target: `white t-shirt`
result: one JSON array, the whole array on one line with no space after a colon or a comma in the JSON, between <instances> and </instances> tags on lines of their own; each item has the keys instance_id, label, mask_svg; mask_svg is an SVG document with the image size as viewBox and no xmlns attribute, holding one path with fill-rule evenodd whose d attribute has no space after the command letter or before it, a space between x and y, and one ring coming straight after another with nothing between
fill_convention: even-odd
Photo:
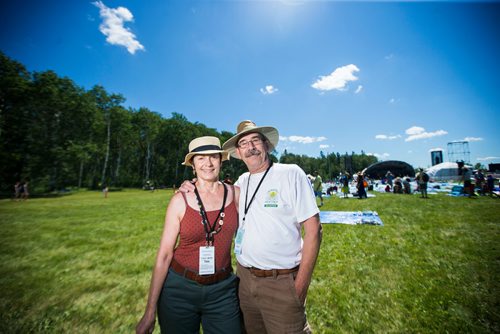
<instances>
[{"instance_id":1,"label":"white t-shirt","mask_svg":"<svg viewBox=\"0 0 500 334\"><path fill-rule=\"evenodd\" d=\"M240 188L239 213L239 222L244 231L241 247L241 254L237 254L237 259L240 264L246 267L254 267L262 269L288 269L297 266L301 260L302 241L301 232L301 223L319 212L313 191L304 171L299 166L292 164L282 164L274 163L261 185L245 216L245 197L248 205L257 187L265 172L255 174L245 173L239 177L236 183Z\"/></svg>"}]
</instances>

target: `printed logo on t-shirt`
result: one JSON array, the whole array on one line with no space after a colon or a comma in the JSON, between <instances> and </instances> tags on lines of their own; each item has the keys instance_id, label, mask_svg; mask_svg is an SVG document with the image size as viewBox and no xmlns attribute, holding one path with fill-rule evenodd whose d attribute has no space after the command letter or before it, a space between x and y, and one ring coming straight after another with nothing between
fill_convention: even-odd
<instances>
[{"instance_id":1,"label":"printed logo on t-shirt","mask_svg":"<svg viewBox=\"0 0 500 334\"><path fill-rule=\"evenodd\" d=\"M269 190L268 190L264 204L264 207L278 207L278 190L276 189L271 189Z\"/></svg>"}]
</instances>

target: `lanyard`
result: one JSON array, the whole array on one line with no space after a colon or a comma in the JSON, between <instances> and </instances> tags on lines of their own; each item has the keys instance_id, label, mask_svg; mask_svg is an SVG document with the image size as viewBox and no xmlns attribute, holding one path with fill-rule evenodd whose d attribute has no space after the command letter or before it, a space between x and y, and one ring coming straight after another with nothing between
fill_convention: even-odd
<instances>
[{"instance_id":1,"label":"lanyard","mask_svg":"<svg viewBox=\"0 0 500 334\"><path fill-rule=\"evenodd\" d=\"M214 237L215 234L219 233L222 228L223 224L223 220L225 215L224 212L227 195L227 189L226 184L222 183L224 190L224 194L222 206L212 225L209 221L207 214L200 196L195 184L195 189L194 191L197 198L198 203L200 210L200 214L202 218L202 223L204 227L206 236L206 245L209 246L213 245ZM215 227L218 220L219 222L217 229Z\"/></svg>"},{"instance_id":2,"label":"lanyard","mask_svg":"<svg viewBox=\"0 0 500 334\"><path fill-rule=\"evenodd\" d=\"M270 159L270 163L258 185L253 194L247 206L248 196L249 183L251 175L250 173L247 182L247 186L245 200L244 214L243 219L242 218L244 224L245 220L245 219L251 205L256 195L256 194L273 164L273 163Z\"/></svg>"}]
</instances>

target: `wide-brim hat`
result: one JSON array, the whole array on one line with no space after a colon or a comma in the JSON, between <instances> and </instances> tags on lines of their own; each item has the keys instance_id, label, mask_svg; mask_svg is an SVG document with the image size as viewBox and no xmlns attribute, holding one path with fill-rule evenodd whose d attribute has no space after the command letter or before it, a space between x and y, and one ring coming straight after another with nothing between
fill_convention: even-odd
<instances>
[{"instance_id":1,"label":"wide-brim hat","mask_svg":"<svg viewBox=\"0 0 500 334\"><path fill-rule=\"evenodd\" d=\"M239 158L236 154L236 145L238 140L243 136L250 133L259 133L263 135L268 139L270 144L269 151L271 151L277 146L279 139L279 134L277 129L273 127L269 126L257 126L254 122L249 120L246 120L239 123L237 127L237 133L223 144L223 149L228 151L231 156L235 158Z\"/></svg>"},{"instance_id":2,"label":"wide-brim hat","mask_svg":"<svg viewBox=\"0 0 500 334\"><path fill-rule=\"evenodd\" d=\"M216 137L210 136L202 136L204 137L199 137L192 140L189 145L189 153L185 156L185 160L182 164L187 166L191 166L192 159L195 155L206 154L213 154L220 153L222 156L222 161L229 160L229 153L225 150L221 148L220 140Z\"/></svg>"}]
</instances>

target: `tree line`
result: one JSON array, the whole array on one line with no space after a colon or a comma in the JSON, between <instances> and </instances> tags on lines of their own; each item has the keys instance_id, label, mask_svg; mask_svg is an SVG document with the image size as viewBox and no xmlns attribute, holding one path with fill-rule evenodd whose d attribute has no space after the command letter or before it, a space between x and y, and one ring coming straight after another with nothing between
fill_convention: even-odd
<instances>
[{"instance_id":1,"label":"tree line","mask_svg":"<svg viewBox=\"0 0 500 334\"><path fill-rule=\"evenodd\" d=\"M220 132L197 122L190 122L183 114L173 113L169 119L145 107L137 108L124 108L125 96L109 92L98 84L87 90L75 84L70 78L58 76L54 71L30 72L23 65L0 52L0 188L2 193L10 193L16 181L29 181L32 192L43 193L62 190L72 187L99 189L104 185L111 187L143 187L147 181L157 186L173 187L192 177L191 169L181 165L191 139L206 135L217 136L223 142L235 134L227 131ZM347 154L332 153L315 158L302 155L296 155L285 151L278 160L276 151L272 156L275 161L298 164L308 173L318 170L326 179L331 178L343 171L358 171L377 161L376 157L353 153ZM247 169L240 160L232 159L223 165L221 175L229 174L234 180Z\"/></svg>"}]
</instances>

